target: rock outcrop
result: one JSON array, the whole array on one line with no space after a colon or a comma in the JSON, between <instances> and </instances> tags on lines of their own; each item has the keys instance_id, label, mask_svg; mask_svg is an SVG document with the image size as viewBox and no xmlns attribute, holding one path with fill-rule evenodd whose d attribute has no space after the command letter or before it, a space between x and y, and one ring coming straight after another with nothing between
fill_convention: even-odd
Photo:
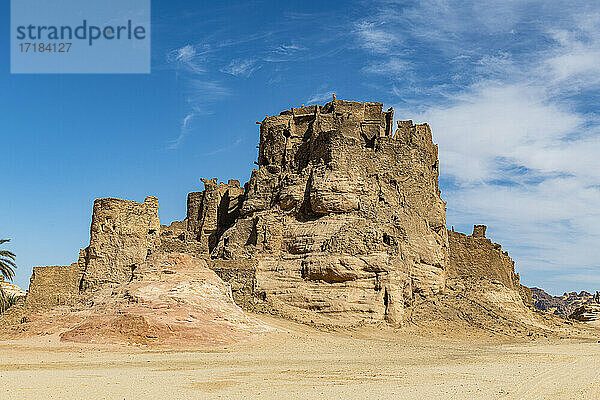
<instances>
[{"instance_id":1,"label":"rock outcrop","mask_svg":"<svg viewBox=\"0 0 600 400\"><path fill-rule=\"evenodd\" d=\"M215 178L210 180L206 179L201 179L204 184L205 190L201 192L193 192L188 195L187 206L187 229L193 239L199 242L201 253L208 254L216 247L218 239L236 220L239 216L244 190L240 185L239 181L235 180L229 180L227 184L221 183L217 183L217 179Z\"/></svg>"},{"instance_id":2,"label":"rock outcrop","mask_svg":"<svg viewBox=\"0 0 600 400\"><path fill-rule=\"evenodd\" d=\"M198 343L205 344L210 343L217 344L228 343L255 333L264 332L272 329L253 318L246 315L233 301L230 289L207 265L205 261L185 254L169 254L159 253L151 256L136 268L131 281L112 287L106 287L94 293L90 300L93 306L79 312L83 322L60 334L63 341L88 342L151 344L170 347Z\"/></svg>"},{"instance_id":3,"label":"rock outcrop","mask_svg":"<svg viewBox=\"0 0 600 400\"><path fill-rule=\"evenodd\" d=\"M594 295L585 291L564 293L562 296L553 296L547 293L543 290L539 288L531 288L534 307L539 310L555 315L566 318L573 314L577 309L585 305L593 304L597 302Z\"/></svg>"},{"instance_id":4,"label":"rock outcrop","mask_svg":"<svg viewBox=\"0 0 600 400\"><path fill-rule=\"evenodd\" d=\"M79 302L79 287L81 279L81 270L78 264L76 263L68 266L33 267L33 272L30 281L29 290L27 294L25 304L31 308L48 308L60 305L71 305Z\"/></svg>"},{"instance_id":5,"label":"rock outcrop","mask_svg":"<svg viewBox=\"0 0 600 400\"><path fill-rule=\"evenodd\" d=\"M386 320L401 324L405 306L410 304L415 294L426 296L438 293L444 289L448 256L448 242L445 224L445 203L441 200L438 185L438 157L428 124L415 125L410 121L401 122L395 132L392 127L393 110L383 111L381 103L363 103L335 100L325 105L295 108L261 121L258 166L247 185L239 218L220 237L210 256L217 259L252 260L256 270L255 292L264 299L314 313L327 318L333 324L349 324L367 320Z\"/></svg>"},{"instance_id":6,"label":"rock outcrop","mask_svg":"<svg viewBox=\"0 0 600 400\"><path fill-rule=\"evenodd\" d=\"M158 200L154 197L147 197L143 203L112 198L98 199L94 202L90 232L90 245L80 251L78 261L68 266L34 267L25 304L27 308L48 308L60 305L73 305L102 287L121 284L130 281L136 268L158 249L160 242L160 226L158 214Z\"/></svg>"},{"instance_id":7,"label":"rock outcrop","mask_svg":"<svg viewBox=\"0 0 600 400\"><path fill-rule=\"evenodd\" d=\"M233 302L229 285L225 284L207 265L205 261L186 254L170 253L155 253L138 265L131 280L123 283L105 285L92 293L85 302L69 306L61 305L44 310L35 307L14 327L17 331L35 335L59 334L62 342L141 345L156 347L186 347L200 345L227 344L256 334L274 330L262 322L246 314Z\"/></svg>"},{"instance_id":8,"label":"rock outcrop","mask_svg":"<svg viewBox=\"0 0 600 400\"><path fill-rule=\"evenodd\" d=\"M569 316L570 319L574 319L582 322L586 322L599 321L600 319L600 304L596 303L589 303L591 304L586 304L579 307Z\"/></svg>"},{"instance_id":9,"label":"rock outcrop","mask_svg":"<svg viewBox=\"0 0 600 400\"><path fill-rule=\"evenodd\" d=\"M527 306L533 306L531 290L520 284L519 274L515 272L515 264L506 251L502 251L501 245L493 242L485 236L487 227L483 225L475 225L472 234L468 235L449 230L450 260L448 267L448 278L467 278L482 279L502 284L507 288L518 292Z\"/></svg>"},{"instance_id":10,"label":"rock outcrop","mask_svg":"<svg viewBox=\"0 0 600 400\"><path fill-rule=\"evenodd\" d=\"M90 244L83 254L81 288L87 292L98 288L105 284L119 284L130 280L137 266L145 261L148 256L156 249L160 241L160 226L158 214L158 199L154 197L147 197L143 203L111 198L95 200L90 233Z\"/></svg>"},{"instance_id":11,"label":"rock outcrop","mask_svg":"<svg viewBox=\"0 0 600 400\"><path fill-rule=\"evenodd\" d=\"M163 299L170 309L196 315L207 311L197 300L197 283L209 278L206 272L196 276L193 269L211 268L229 287L236 302L252 310L272 313L314 324L340 326L385 321L398 325L415 318L423 304L438 304L436 299L453 302L475 292L504 310L517 310L521 323L530 317L527 307L531 302L531 293L521 285L509 255L485 236L486 226L476 225L471 236L446 230L445 202L440 198L438 150L428 125L402 121L393 129L393 109L384 110L381 103L334 100L324 105L294 108L261 121L258 165L243 188L236 179L223 184L214 179L202 179L205 190L188 194L186 219L160 226L157 198L148 196L143 203L116 199L98 199L94 204L89 247L80 251L79 261L67 267L35 268L25 305L32 308L87 304L111 317L110 321L97 318L65 335L64 340L78 340L93 331L102 332L101 321L119 331L142 330L151 336L165 328L151 313L161 313ZM185 268L171 273L170 265L183 257ZM119 316L125 306L132 318ZM140 292L141 284L153 292ZM175 299L170 293L178 292L183 297ZM489 288L483 295L477 288ZM140 302L151 306L136 308ZM471 311L486 309L487 304Z\"/></svg>"},{"instance_id":12,"label":"rock outcrop","mask_svg":"<svg viewBox=\"0 0 600 400\"><path fill-rule=\"evenodd\" d=\"M27 293L20 288L20 287L9 282L4 281L4 280L3 276L0 276L0 286L5 294L11 296L20 297L24 297Z\"/></svg>"}]
</instances>

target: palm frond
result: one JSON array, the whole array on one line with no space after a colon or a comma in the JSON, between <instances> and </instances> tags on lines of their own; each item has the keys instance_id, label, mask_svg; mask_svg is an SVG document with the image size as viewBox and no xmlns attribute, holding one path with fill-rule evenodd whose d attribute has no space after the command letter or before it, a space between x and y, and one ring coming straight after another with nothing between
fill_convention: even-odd
<instances>
[{"instance_id":1,"label":"palm frond","mask_svg":"<svg viewBox=\"0 0 600 400\"><path fill-rule=\"evenodd\" d=\"M0 275L1 275L8 280L12 280L14 277L14 271L17 267L15 260L16 256L12 251L6 250L0 250ZM10 241L10 239L0 239L0 245Z\"/></svg>"},{"instance_id":2,"label":"palm frond","mask_svg":"<svg viewBox=\"0 0 600 400\"><path fill-rule=\"evenodd\" d=\"M0 257L6 257L10 258L14 260L16 257L16 256L13 252L6 250L0 250Z\"/></svg>"},{"instance_id":3,"label":"palm frond","mask_svg":"<svg viewBox=\"0 0 600 400\"><path fill-rule=\"evenodd\" d=\"M18 300L17 296L9 294L6 294L3 290L0 294L0 314L4 313L7 309L16 304L17 300Z\"/></svg>"},{"instance_id":4,"label":"palm frond","mask_svg":"<svg viewBox=\"0 0 600 400\"><path fill-rule=\"evenodd\" d=\"M17 267L15 261L12 259L0 257L0 264L3 263L4 263L11 266L12 268L16 268Z\"/></svg>"},{"instance_id":5,"label":"palm frond","mask_svg":"<svg viewBox=\"0 0 600 400\"><path fill-rule=\"evenodd\" d=\"M12 281L14 277L14 272L13 268L5 266L0 261L0 276L1 274L4 278L5 279L9 281Z\"/></svg>"}]
</instances>

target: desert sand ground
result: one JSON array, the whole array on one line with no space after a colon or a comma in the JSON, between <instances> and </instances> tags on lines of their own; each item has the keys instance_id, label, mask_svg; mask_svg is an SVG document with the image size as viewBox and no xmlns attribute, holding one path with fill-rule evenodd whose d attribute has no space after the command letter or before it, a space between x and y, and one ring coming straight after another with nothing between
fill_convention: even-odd
<instances>
[{"instance_id":1,"label":"desert sand ground","mask_svg":"<svg viewBox=\"0 0 600 400\"><path fill-rule=\"evenodd\" d=\"M388 328L369 328L340 332L324 332L309 327L267 317L261 317L279 330L234 345L187 350L151 350L135 347L76 345L60 343L56 334L40 338L0 342L0 399L135 399L257 398L290 399L295 398L450 399L600 399L600 343L596 340L538 340L507 343L493 338L466 341L435 336L421 337L408 333L400 334Z\"/></svg>"}]
</instances>

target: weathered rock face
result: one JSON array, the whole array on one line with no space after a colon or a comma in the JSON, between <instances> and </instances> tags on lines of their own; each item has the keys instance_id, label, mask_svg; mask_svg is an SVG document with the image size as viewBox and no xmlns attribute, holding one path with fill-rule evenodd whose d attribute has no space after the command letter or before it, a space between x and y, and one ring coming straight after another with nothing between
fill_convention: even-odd
<instances>
[{"instance_id":1,"label":"weathered rock face","mask_svg":"<svg viewBox=\"0 0 600 400\"><path fill-rule=\"evenodd\" d=\"M509 289L517 291L523 299L524 303L528 306L532 306L531 291L520 284L519 274L515 273L515 263L503 249L500 244L496 243L485 237L486 225L475 225L471 236L449 230L450 259L448 266L448 278L466 278L483 279L500 283Z\"/></svg>"},{"instance_id":2,"label":"weathered rock face","mask_svg":"<svg viewBox=\"0 0 600 400\"><path fill-rule=\"evenodd\" d=\"M25 304L29 307L34 308L47 308L59 305L70 305L76 303L79 297L79 286L81 277L79 265L75 263L69 266L34 267Z\"/></svg>"},{"instance_id":3,"label":"weathered rock face","mask_svg":"<svg viewBox=\"0 0 600 400\"><path fill-rule=\"evenodd\" d=\"M582 322L600 321L600 304L596 303L589 303L591 304L586 304L579 307L568 317Z\"/></svg>"},{"instance_id":4,"label":"weathered rock face","mask_svg":"<svg viewBox=\"0 0 600 400\"><path fill-rule=\"evenodd\" d=\"M147 197L143 203L111 198L97 199L94 203L90 233L90 246L81 250L77 262L67 266L34 267L25 303L26 307L32 309L75 304L80 300L82 293L91 293L105 285L114 285L130 281L135 269L160 246L160 227L158 215L158 200L154 197Z\"/></svg>"},{"instance_id":5,"label":"weathered rock face","mask_svg":"<svg viewBox=\"0 0 600 400\"><path fill-rule=\"evenodd\" d=\"M188 346L193 343L204 344L212 343L216 344L229 343L247 336L273 329L246 315L232 300L230 288L212 270L208 269L205 261L186 254L172 254L157 253L152 255L135 270L131 281L95 292L92 298L93 307L76 313L83 319L80 323L61 334L61 340L77 342L116 343L133 343L160 346Z\"/></svg>"},{"instance_id":6,"label":"weathered rock face","mask_svg":"<svg viewBox=\"0 0 600 400\"><path fill-rule=\"evenodd\" d=\"M81 289L89 291L106 284L119 284L131 280L134 270L160 245L160 224L158 214L158 201L156 197L147 197L143 203L111 198L99 199L94 202L94 206L90 234L90 244L85 253L83 264L83 274L81 282Z\"/></svg>"},{"instance_id":7,"label":"weathered rock face","mask_svg":"<svg viewBox=\"0 0 600 400\"><path fill-rule=\"evenodd\" d=\"M201 179L205 187L205 191L189 193L187 203L187 229L193 239L199 242L200 246L199 252L207 254L210 253L217 243L218 238L232 225L239 216L241 203L243 198L244 189L240 187L239 181L235 180L229 180L227 184L221 183L217 183L217 179L215 178L210 180L206 179Z\"/></svg>"},{"instance_id":8,"label":"weathered rock face","mask_svg":"<svg viewBox=\"0 0 600 400\"><path fill-rule=\"evenodd\" d=\"M142 345L157 347L188 347L229 343L274 329L243 312L233 301L230 288L207 265L206 261L186 254L172 253L154 253L136 268L132 280L119 284L105 285L90 293L85 303L68 304L60 302L52 307L40 307L32 300L41 298L30 291L26 301L30 302L25 314L17 312L7 316L16 321L18 330L33 335L60 334L61 341L87 343L112 343ZM58 281L50 281L50 277L65 277L64 267L46 267L34 271L37 288L44 287L61 291ZM10 311L19 311L14 306Z\"/></svg>"},{"instance_id":9,"label":"weathered rock face","mask_svg":"<svg viewBox=\"0 0 600 400\"><path fill-rule=\"evenodd\" d=\"M396 132L392 134L393 110L383 111L381 103L363 103L335 100L325 105L296 108L265 119L261 122L258 166L247 185L239 219L220 236L211 254L214 259L253 259L256 269L255 291L265 299L325 315L335 324L355 323L364 320L388 320L401 323L405 304L409 304L414 294L431 295L444 289L448 256L448 242L445 224L445 206L438 189L438 157L428 124L414 125L411 121L401 122ZM201 224L210 228L206 232L219 232L215 224L205 219ZM195 218L195 206L188 222ZM203 196L214 190L208 186Z\"/></svg>"}]
</instances>

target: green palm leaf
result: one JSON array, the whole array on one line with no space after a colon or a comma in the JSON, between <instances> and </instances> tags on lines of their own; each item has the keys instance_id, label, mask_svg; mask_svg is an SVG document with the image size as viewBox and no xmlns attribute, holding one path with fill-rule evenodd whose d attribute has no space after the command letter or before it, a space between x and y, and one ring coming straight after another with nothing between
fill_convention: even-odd
<instances>
[{"instance_id":1,"label":"green palm leaf","mask_svg":"<svg viewBox=\"0 0 600 400\"><path fill-rule=\"evenodd\" d=\"M17 266L15 261L17 256L12 252L8 250L0 250L0 274L6 279L11 281L14 277L14 270ZM10 239L0 239L0 245L10 241Z\"/></svg>"}]
</instances>

